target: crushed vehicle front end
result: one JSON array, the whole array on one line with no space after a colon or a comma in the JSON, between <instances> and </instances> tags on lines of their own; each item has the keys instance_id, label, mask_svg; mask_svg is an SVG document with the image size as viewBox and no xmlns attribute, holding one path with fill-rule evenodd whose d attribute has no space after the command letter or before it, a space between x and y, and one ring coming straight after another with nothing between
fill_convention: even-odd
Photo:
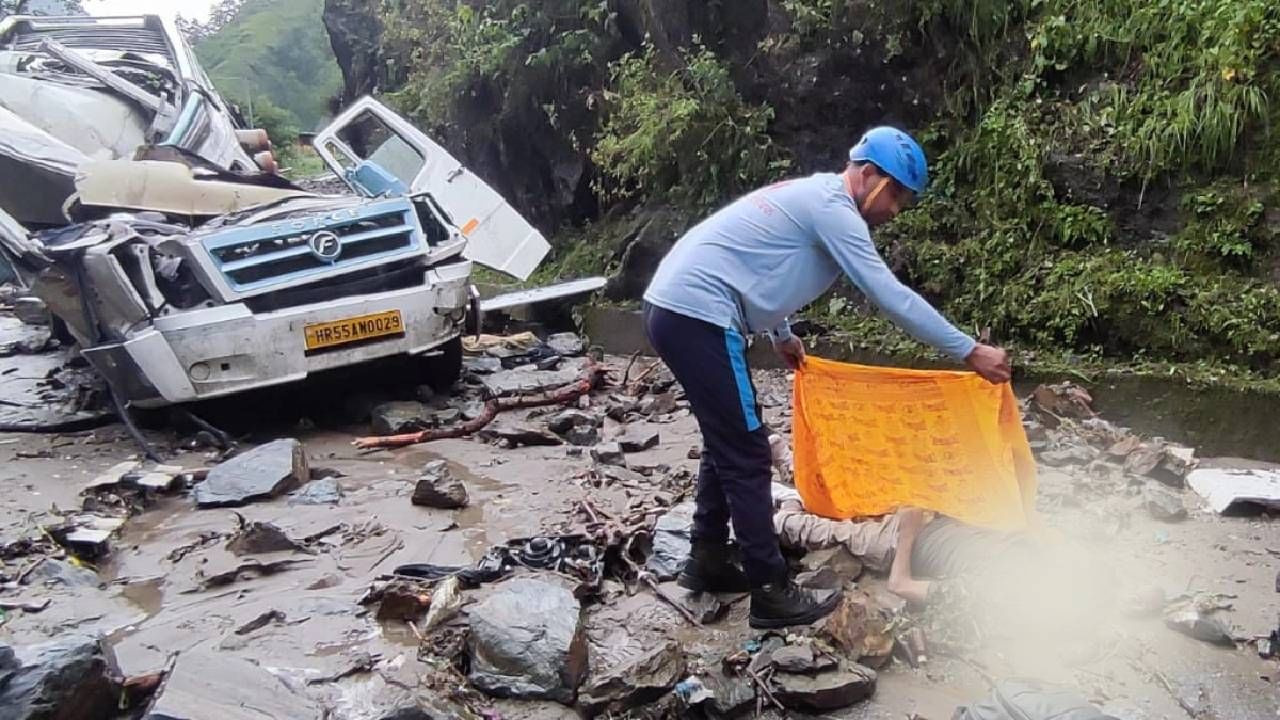
<instances>
[{"instance_id":1,"label":"crushed vehicle front end","mask_svg":"<svg viewBox=\"0 0 1280 720\"><path fill-rule=\"evenodd\" d=\"M471 263L460 256L466 241L443 222L427 197L378 199L317 197L291 199L218 218L196 231L139 213L34 234L24 247L7 241L6 248L32 289L66 324L87 358L132 406L150 407L204 400L303 379L313 373L399 355L455 354L468 306Z\"/></svg>"},{"instance_id":2,"label":"crushed vehicle front end","mask_svg":"<svg viewBox=\"0 0 1280 720\"><path fill-rule=\"evenodd\" d=\"M480 298L470 282L473 261L525 280L550 250L545 238L495 191L409 123L371 97L353 105L317 136L316 150L352 193L334 196L309 193L272 174L212 162L207 155L221 145L198 115L179 111L165 136L175 142L143 144L129 158L106 152L91 158L61 157L75 175L61 214L73 223L59 226L0 212L0 245L29 289L66 325L85 358L105 377L118 401L141 408L201 401L298 381L316 373L398 357L421 359L418 382L444 389L453 384L461 370L461 337L469 317L479 328ZM65 77L45 84L59 88Z\"/></svg>"}]
</instances>

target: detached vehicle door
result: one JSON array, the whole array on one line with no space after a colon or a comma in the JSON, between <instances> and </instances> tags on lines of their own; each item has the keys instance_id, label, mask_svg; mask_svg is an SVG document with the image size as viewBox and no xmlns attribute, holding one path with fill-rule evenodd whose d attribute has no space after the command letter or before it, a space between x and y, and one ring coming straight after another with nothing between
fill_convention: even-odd
<instances>
[{"instance_id":1,"label":"detached vehicle door","mask_svg":"<svg viewBox=\"0 0 1280 720\"><path fill-rule=\"evenodd\" d=\"M326 164L356 192L368 196L429 194L445 211L468 242L464 255L469 259L525 281L551 249L545 238L494 190L414 126L373 98L365 97L354 104L317 135L313 145Z\"/></svg>"}]
</instances>

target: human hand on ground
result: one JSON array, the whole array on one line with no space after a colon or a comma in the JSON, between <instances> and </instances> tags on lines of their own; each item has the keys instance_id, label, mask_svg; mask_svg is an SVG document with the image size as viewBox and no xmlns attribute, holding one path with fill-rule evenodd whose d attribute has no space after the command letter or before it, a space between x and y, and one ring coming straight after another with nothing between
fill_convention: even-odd
<instances>
[{"instance_id":1,"label":"human hand on ground","mask_svg":"<svg viewBox=\"0 0 1280 720\"><path fill-rule=\"evenodd\" d=\"M979 343L965 360L966 366L989 382L995 384L1002 384L1009 381L1011 377L1011 368L1008 353L1004 349Z\"/></svg>"},{"instance_id":2,"label":"human hand on ground","mask_svg":"<svg viewBox=\"0 0 1280 720\"><path fill-rule=\"evenodd\" d=\"M800 338L793 335L783 340L774 341L773 345L775 350L788 366L793 370L797 370L804 363L806 354L803 342Z\"/></svg>"}]
</instances>

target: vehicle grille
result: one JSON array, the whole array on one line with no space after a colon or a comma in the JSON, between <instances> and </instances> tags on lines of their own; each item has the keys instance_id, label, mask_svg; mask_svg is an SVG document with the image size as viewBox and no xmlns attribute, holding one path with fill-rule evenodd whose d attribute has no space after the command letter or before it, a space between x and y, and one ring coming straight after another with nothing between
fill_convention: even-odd
<instances>
[{"instance_id":1,"label":"vehicle grille","mask_svg":"<svg viewBox=\"0 0 1280 720\"><path fill-rule=\"evenodd\" d=\"M203 246L232 289L242 293L306 283L322 277L345 273L418 254L422 249L422 241L415 222L411 202L403 198L393 198L335 211L317 212L304 216L223 230L202 239ZM341 252L334 260L327 260L314 253L309 242L320 232L334 233L341 245Z\"/></svg>"}]
</instances>

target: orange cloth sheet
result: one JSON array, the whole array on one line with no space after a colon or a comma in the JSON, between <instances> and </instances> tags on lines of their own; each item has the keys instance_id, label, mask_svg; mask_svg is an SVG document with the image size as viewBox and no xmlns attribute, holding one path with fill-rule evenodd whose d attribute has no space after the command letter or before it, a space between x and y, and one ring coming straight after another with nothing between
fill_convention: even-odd
<instances>
[{"instance_id":1,"label":"orange cloth sheet","mask_svg":"<svg viewBox=\"0 0 1280 720\"><path fill-rule=\"evenodd\" d=\"M809 513L840 519L881 515L906 506L931 510L977 526L1006 530L1023 529L1033 524L1037 474L1011 385L992 385L971 372L910 370L843 364L810 356L795 379L793 431L796 486Z\"/></svg>"}]
</instances>

